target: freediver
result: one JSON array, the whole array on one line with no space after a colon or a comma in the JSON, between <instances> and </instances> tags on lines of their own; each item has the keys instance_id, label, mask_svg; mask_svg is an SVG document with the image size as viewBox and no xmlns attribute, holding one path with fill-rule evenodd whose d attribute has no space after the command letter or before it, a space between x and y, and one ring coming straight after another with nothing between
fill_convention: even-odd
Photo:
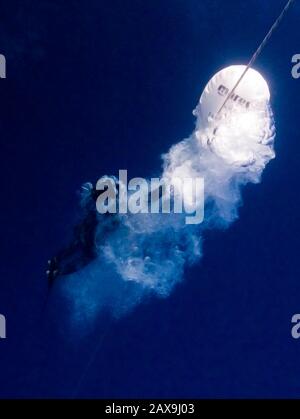
<instances>
[{"instance_id":1,"label":"freediver","mask_svg":"<svg viewBox=\"0 0 300 419\"><path fill-rule=\"evenodd\" d=\"M57 277L71 274L83 268L95 259L97 255L95 247L95 238L97 225L101 222L101 217L111 217L111 222L105 225L102 234L104 235L115 228L118 224L117 219L110 214L101 215L97 213L96 202L98 197L103 191L96 190L96 189L90 182L82 187L85 193L84 212L83 218L80 223L76 225L73 231L73 238L71 242L68 246L61 250L52 258L48 261L48 265L46 273L48 281L49 289L53 286Z\"/></svg>"}]
</instances>

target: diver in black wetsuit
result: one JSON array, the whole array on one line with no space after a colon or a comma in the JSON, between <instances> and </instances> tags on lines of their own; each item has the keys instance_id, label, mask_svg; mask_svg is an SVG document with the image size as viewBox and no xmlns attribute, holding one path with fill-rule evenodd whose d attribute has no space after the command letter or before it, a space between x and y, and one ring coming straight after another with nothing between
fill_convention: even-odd
<instances>
[{"instance_id":1,"label":"diver in black wetsuit","mask_svg":"<svg viewBox=\"0 0 300 419\"><path fill-rule=\"evenodd\" d=\"M117 219L110 214L103 215L99 215L96 208L96 203L97 199L102 192L96 190L90 183L86 188L89 194L88 198L85 204L85 213L82 220L74 229L73 239L70 245L58 252L57 255L48 261L48 265L46 273L47 275L49 287L51 288L57 277L73 273L87 265L96 257L95 245L95 240L96 228L99 222L99 217L112 217L111 223L104 229L103 233L113 230L118 224Z\"/></svg>"},{"instance_id":2,"label":"diver in black wetsuit","mask_svg":"<svg viewBox=\"0 0 300 419\"><path fill-rule=\"evenodd\" d=\"M50 287L58 275L66 275L72 273L88 264L89 262L93 260L95 256L94 245L95 232L97 223L97 216L96 211L91 211L81 223L74 228L74 238L72 242L69 246L57 253L57 255L48 261L48 266L47 275Z\"/></svg>"}]
</instances>

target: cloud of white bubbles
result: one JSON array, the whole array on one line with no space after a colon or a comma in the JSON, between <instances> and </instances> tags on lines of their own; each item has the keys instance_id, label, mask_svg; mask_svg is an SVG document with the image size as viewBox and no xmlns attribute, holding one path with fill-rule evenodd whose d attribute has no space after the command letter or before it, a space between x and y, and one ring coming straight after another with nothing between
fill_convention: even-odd
<instances>
[{"instance_id":1,"label":"cloud of white bubbles","mask_svg":"<svg viewBox=\"0 0 300 419\"><path fill-rule=\"evenodd\" d=\"M241 203L241 188L248 183L258 183L266 164L275 157L273 146L275 134L274 122L269 103L251 110L232 106L222 117L203 128L198 106L193 113L197 117L195 130L190 136L172 147L163 157L163 166L162 177L171 181L175 176L183 179L200 177L204 179L205 203L205 215L203 223L196 225L186 225L184 214L126 214L110 216L98 215L95 245L98 257L90 265L66 279L65 288L68 296L74 305L77 321L95 318L100 311L108 309L114 317L118 317L127 312L146 296L155 294L165 298L183 278L185 269L198 261L202 255L202 239L207 229L216 228L223 229L229 226L238 216L238 210ZM87 198L85 191L82 197L83 206Z\"/></svg>"}]
</instances>

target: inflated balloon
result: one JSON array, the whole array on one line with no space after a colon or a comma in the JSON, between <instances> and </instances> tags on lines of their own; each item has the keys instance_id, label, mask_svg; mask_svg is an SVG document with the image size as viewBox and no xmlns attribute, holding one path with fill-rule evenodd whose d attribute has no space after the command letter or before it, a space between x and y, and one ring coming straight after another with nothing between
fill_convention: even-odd
<instances>
[{"instance_id":1,"label":"inflated balloon","mask_svg":"<svg viewBox=\"0 0 300 419\"><path fill-rule=\"evenodd\" d=\"M222 106L228 96L245 70L246 66L242 65L233 65L218 72L207 84L201 96L198 107L199 115L203 129L211 120L215 118ZM249 69L229 99L223 111L224 113L233 107L233 105L237 105L245 109L251 109L263 106L270 101L270 91L267 83L259 72L251 68Z\"/></svg>"},{"instance_id":2,"label":"inflated balloon","mask_svg":"<svg viewBox=\"0 0 300 419\"><path fill-rule=\"evenodd\" d=\"M258 149L264 153L264 147L267 154L266 159L273 158L273 149L269 147L274 139L274 129L272 113L270 106L270 91L266 81L259 72L250 67L236 88L232 91L247 67L243 65L234 65L219 71L207 84L202 94L198 105L194 112L197 117L196 137L203 147L206 147L232 165L242 167L257 163Z\"/></svg>"}]
</instances>

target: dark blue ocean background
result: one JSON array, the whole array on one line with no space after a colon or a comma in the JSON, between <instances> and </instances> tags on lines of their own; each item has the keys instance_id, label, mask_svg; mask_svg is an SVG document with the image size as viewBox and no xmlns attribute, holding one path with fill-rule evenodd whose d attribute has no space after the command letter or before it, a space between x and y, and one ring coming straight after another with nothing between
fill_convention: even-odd
<instances>
[{"instance_id":1,"label":"dark blue ocean background","mask_svg":"<svg viewBox=\"0 0 300 419\"><path fill-rule=\"evenodd\" d=\"M84 181L95 181L104 174L117 174L119 169L127 168L130 176L150 176L161 168L160 156L173 144L190 134L194 126L193 110L206 83L215 72L228 65L246 63L280 11L285 1L239 0L81 0L57 1L12 0L1 3L0 52L7 57L7 80L0 80L1 194L0 312L7 317L7 340L0 340L0 397L71 397L93 350L103 335L101 347L76 396L81 397L219 397L300 397L300 342L291 338L291 317L300 311L300 199L299 194L300 146L299 123L300 81L291 77L291 57L300 51L299 19L300 5L296 3L255 65L269 82L277 130L276 157L264 171L262 184L246 186L239 218L226 232L210 232L206 235L202 263L187 270L184 280L167 299L147 299L132 312L115 323L103 317L85 335L67 332L69 308L53 293L44 311L47 292L46 261L68 241L79 213L77 192Z\"/></svg>"}]
</instances>

